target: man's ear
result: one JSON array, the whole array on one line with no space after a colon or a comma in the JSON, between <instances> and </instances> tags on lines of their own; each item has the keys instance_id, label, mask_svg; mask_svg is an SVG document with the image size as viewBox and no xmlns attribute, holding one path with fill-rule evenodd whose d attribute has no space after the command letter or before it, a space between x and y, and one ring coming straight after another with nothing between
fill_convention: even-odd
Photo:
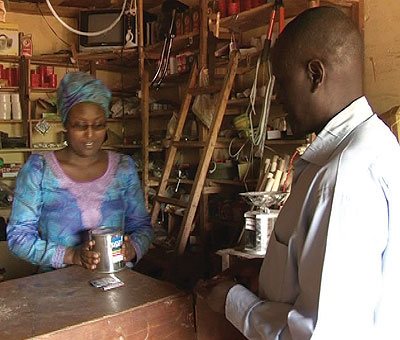
<instances>
[{"instance_id":1,"label":"man's ear","mask_svg":"<svg viewBox=\"0 0 400 340\"><path fill-rule=\"evenodd\" d=\"M321 60L317 59L313 59L308 62L307 67L307 72L309 79L311 83L311 92L315 92L322 84L325 79L326 75L326 71L324 66Z\"/></svg>"}]
</instances>

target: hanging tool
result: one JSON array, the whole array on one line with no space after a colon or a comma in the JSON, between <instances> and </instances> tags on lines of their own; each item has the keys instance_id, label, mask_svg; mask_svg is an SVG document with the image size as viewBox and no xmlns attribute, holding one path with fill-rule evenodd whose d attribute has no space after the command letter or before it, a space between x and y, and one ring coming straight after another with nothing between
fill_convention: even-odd
<instances>
[{"instance_id":1,"label":"hanging tool","mask_svg":"<svg viewBox=\"0 0 400 340\"><path fill-rule=\"evenodd\" d=\"M163 17L168 18L170 12L170 21L168 26L168 30L165 32L164 41L162 49L158 67L156 73L151 81L150 86L158 88L161 84L167 72L169 63L170 55L172 47L173 39L176 37L174 32L176 15L178 11L183 12L188 9L188 6L178 1L174 0L166 0L162 5L162 12L165 12ZM169 23L165 20L163 23L164 30L166 29L166 25Z\"/></svg>"},{"instance_id":2,"label":"hanging tool","mask_svg":"<svg viewBox=\"0 0 400 340\"><path fill-rule=\"evenodd\" d=\"M264 47L262 53L262 61L265 62L267 61L269 57L272 40L272 38L273 30L276 19L277 12L279 12L279 35L283 30L284 26L285 12L284 7L283 0L275 0L274 7L272 11L269 25L267 37L264 43Z\"/></svg>"},{"instance_id":3,"label":"hanging tool","mask_svg":"<svg viewBox=\"0 0 400 340\"><path fill-rule=\"evenodd\" d=\"M174 21L175 23L176 10L173 8L172 13L170 27L168 32L165 38L159 62L158 68L151 82L151 86L159 87L165 76L168 68L169 59L173 40L175 36L173 33Z\"/></svg>"}]
</instances>

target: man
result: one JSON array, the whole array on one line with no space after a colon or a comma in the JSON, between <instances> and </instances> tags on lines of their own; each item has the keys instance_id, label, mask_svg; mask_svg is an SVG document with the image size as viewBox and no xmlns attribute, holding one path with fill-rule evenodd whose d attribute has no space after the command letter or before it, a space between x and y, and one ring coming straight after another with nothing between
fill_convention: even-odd
<instances>
[{"instance_id":1,"label":"man","mask_svg":"<svg viewBox=\"0 0 400 340\"><path fill-rule=\"evenodd\" d=\"M259 291L252 291L228 278L215 280L207 286L206 299L214 310L225 311L226 318L249 339L343 340L388 339L399 339L397 308L400 303L400 179L400 148L394 136L384 124L372 111L362 91L363 55L363 44L358 30L342 12L333 8L321 7L305 11L288 24L276 43L272 57L272 64L282 102L292 128L296 134L316 133L317 137L296 163L292 191L277 220L259 276Z\"/></svg>"}]
</instances>

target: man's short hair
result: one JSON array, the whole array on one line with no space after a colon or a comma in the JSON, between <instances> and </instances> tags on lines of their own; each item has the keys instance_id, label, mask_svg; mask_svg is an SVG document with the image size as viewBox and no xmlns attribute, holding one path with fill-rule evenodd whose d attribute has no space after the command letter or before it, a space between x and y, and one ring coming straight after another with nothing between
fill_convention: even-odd
<instances>
[{"instance_id":1,"label":"man's short hair","mask_svg":"<svg viewBox=\"0 0 400 340\"><path fill-rule=\"evenodd\" d=\"M363 40L357 27L349 17L340 10L332 7L316 7L303 12L287 25L278 40L278 45L282 44L285 50L285 62L290 63L295 61L306 62L313 58L318 58L327 64L342 64L356 61L362 66L363 56Z\"/></svg>"}]
</instances>

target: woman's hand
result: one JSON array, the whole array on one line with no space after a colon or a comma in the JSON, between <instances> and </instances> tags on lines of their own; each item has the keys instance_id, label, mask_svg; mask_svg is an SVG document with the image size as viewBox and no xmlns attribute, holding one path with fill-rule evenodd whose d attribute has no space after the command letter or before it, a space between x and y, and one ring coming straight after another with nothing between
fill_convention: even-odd
<instances>
[{"instance_id":1,"label":"woman's hand","mask_svg":"<svg viewBox=\"0 0 400 340\"><path fill-rule=\"evenodd\" d=\"M64 264L72 264L79 265L90 270L95 270L97 265L100 261L100 255L96 252L91 250L95 243L95 241L86 241L83 245L73 248L67 248L64 259Z\"/></svg>"},{"instance_id":2,"label":"woman's hand","mask_svg":"<svg viewBox=\"0 0 400 340\"><path fill-rule=\"evenodd\" d=\"M131 242L129 234L124 236L124 241L122 247L123 260L126 262L134 260L136 257L136 252Z\"/></svg>"}]
</instances>

